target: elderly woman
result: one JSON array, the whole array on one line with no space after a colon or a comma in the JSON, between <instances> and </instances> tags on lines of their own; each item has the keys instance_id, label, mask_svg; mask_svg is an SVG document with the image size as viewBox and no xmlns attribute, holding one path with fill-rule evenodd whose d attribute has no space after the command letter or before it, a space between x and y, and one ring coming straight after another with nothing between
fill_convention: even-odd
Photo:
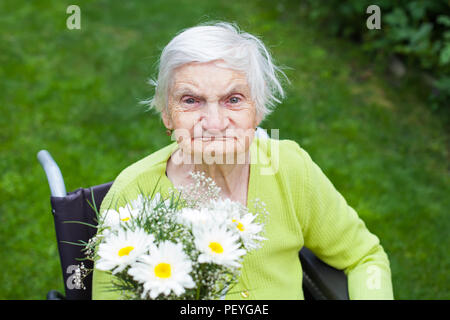
<instances>
[{"instance_id":1,"label":"elderly woman","mask_svg":"<svg viewBox=\"0 0 450 320\"><path fill-rule=\"evenodd\" d=\"M344 271L348 279L349 295L351 299L393 299L389 261L377 237L368 231L364 223L306 152L294 141L255 137L255 129L284 95L279 76L284 74L273 62L269 52L257 37L240 31L234 24L222 23L204 24L187 29L177 35L164 49L160 58L158 80L152 82L155 86L155 94L149 105L158 111L169 134L173 135L176 141L133 164L120 173L103 201L100 211L104 211L111 202L122 206L126 200L134 200L139 193L138 187L152 191L157 184L164 196L171 187L192 184L191 171L203 171L222 189L222 196L249 206L251 201L258 198L265 202L269 217L265 227L266 240L261 248L245 257L237 288L227 294L226 299L303 299L302 284L302 268L298 256L299 250L305 245L328 264ZM119 299L121 294L107 290L113 279L111 275L96 269L93 278L93 299Z\"/></svg>"}]
</instances>

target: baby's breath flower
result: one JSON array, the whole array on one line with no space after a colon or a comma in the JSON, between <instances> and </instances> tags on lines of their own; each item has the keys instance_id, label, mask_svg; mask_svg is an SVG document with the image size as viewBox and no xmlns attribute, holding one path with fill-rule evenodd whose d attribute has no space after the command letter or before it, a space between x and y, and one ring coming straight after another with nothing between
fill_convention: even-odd
<instances>
[{"instance_id":1,"label":"baby's breath flower","mask_svg":"<svg viewBox=\"0 0 450 320\"><path fill-rule=\"evenodd\" d=\"M81 263L81 264L76 267L73 280L76 289L81 289L85 290L86 288L83 282L84 279L90 271L86 268L82 262Z\"/></svg>"}]
</instances>

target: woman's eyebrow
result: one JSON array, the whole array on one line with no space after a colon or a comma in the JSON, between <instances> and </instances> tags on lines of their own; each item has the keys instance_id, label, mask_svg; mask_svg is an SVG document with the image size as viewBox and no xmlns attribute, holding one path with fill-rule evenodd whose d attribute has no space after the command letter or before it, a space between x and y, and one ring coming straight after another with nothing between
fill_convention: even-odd
<instances>
[{"instance_id":1,"label":"woman's eyebrow","mask_svg":"<svg viewBox=\"0 0 450 320\"><path fill-rule=\"evenodd\" d=\"M191 89L182 87L180 88L175 90L174 94L175 96L184 95L190 95L197 96L198 94L194 91Z\"/></svg>"},{"instance_id":2,"label":"woman's eyebrow","mask_svg":"<svg viewBox=\"0 0 450 320\"><path fill-rule=\"evenodd\" d=\"M246 87L241 84L236 84L238 85L235 85L229 90L228 91L224 96L227 96L238 91L243 92L245 92L246 89L244 88Z\"/></svg>"},{"instance_id":3,"label":"woman's eyebrow","mask_svg":"<svg viewBox=\"0 0 450 320\"><path fill-rule=\"evenodd\" d=\"M202 95L189 88L184 87L180 87L174 91L174 95L176 96L185 95L200 96ZM237 91L245 92L245 88L246 87L241 84L236 84L238 85L235 85L224 94L223 96L227 96Z\"/></svg>"}]
</instances>

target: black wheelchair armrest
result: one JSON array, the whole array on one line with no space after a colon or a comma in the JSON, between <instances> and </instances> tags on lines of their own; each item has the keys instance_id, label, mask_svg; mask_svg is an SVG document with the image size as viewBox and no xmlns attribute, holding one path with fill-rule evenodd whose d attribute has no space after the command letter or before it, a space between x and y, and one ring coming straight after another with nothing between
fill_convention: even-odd
<instances>
[{"instance_id":1,"label":"black wheelchair armrest","mask_svg":"<svg viewBox=\"0 0 450 320\"><path fill-rule=\"evenodd\" d=\"M65 296L58 291L56 290L50 290L47 294L46 299L49 300L66 300Z\"/></svg>"},{"instance_id":2,"label":"black wheelchair armrest","mask_svg":"<svg viewBox=\"0 0 450 320\"><path fill-rule=\"evenodd\" d=\"M303 285L306 299L307 294L311 299L318 300L349 300L347 278L344 272L336 269L326 264L315 256L310 250L304 247L299 253L303 271Z\"/></svg>"}]
</instances>

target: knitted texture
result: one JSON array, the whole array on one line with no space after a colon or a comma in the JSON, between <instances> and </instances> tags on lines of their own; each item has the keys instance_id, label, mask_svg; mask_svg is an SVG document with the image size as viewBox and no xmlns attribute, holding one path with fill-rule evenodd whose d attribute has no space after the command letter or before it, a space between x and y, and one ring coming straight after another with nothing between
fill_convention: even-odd
<instances>
[{"instance_id":1,"label":"knitted texture","mask_svg":"<svg viewBox=\"0 0 450 320\"><path fill-rule=\"evenodd\" d=\"M330 265L345 272L347 276L350 299L393 299L393 293L389 260L377 237L368 230L363 222L317 165L312 160L308 153L292 140L259 139L255 138L250 148L251 163L248 190L247 206L251 210L256 198L264 202L269 213L266 222L264 235L267 239L261 248L249 253L244 259L239 283L226 295L226 299L303 299L302 282L302 268L297 254L304 245L314 252L318 258ZM110 208L123 206L127 201L136 199L140 191L151 192L157 185L157 190L164 196L168 196L168 189L174 186L165 174L167 161L178 146L174 142L128 167L120 173L102 202L100 213ZM120 299L120 293L109 291L113 278L109 273L95 269L93 277L93 299Z\"/></svg>"}]
</instances>

